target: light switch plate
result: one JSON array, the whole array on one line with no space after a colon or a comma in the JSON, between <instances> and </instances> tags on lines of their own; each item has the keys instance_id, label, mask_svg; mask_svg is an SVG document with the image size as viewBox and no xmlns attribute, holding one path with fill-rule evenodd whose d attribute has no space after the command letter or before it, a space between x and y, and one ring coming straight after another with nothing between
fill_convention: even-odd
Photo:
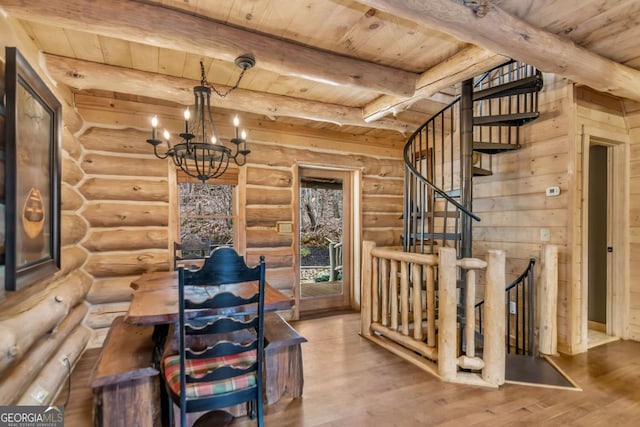
<instances>
[{"instance_id":1,"label":"light switch plate","mask_svg":"<svg viewBox=\"0 0 640 427\"><path fill-rule=\"evenodd\" d=\"M550 239L550 229L548 228L541 228L540 231L540 240L544 242L548 242Z\"/></svg>"},{"instance_id":2,"label":"light switch plate","mask_svg":"<svg viewBox=\"0 0 640 427\"><path fill-rule=\"evenodd\" d=\"M292 233L293 229L292 228L293 226L291 222L277 222L277 229L278 233Z\"/></svg>"},{"instance_id":3,"label":"light switch plate","mask_svg":"<svg viewBox=\"0 0 640 427\"><path fill-rule=\"evenodd\" d=\"M550 187L546 188L546 196L549 197L559 196L560 194L560 188L557 186L552 186L554 187Z\"/></svg>"}]
</instances>

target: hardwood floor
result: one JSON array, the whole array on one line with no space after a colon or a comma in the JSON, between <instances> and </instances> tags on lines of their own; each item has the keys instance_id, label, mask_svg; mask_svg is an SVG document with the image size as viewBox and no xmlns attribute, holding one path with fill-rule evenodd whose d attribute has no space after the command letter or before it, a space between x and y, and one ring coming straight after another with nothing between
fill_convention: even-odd
<instances>
[{"instance_id":1,"label":"hardwood floor","mask_svg":"<svg viewBox=\"0 0 640 427\"><path fill-rule=\"evenodd\" d=\"M616 341L592 349L587 353L572 357L556 356L554 360L584 391L561 390L508 384L497 390L444 383L358 336L359 315L355 313L293 322L296 329L310 341L303 345L305 380L303 399L295 400L286 397L276 404L266 408L265 425L276 427L320 426L325 427L379 426L383 427L448 426L486 425L491 427L544 425L549 426L636 426L640 415L640 342ZM90 400L73 399L66 411L68 426L85 426L86 418L76 420L76 414L88 413L72 406L80 403L90 405ZM254 421L238 417L231 426L255 426ZM85 381L77 379L72 383L75 392L87 382L89 371L85 371Z\"/></svg>"},{"instance_id":2,"label":"hardwood floor","mask_svg":"<svg viewBox=\"0 0 640 427\"><path fill-rule=\"evenodd\" d=\"M71 392L69 395L67 385L59 394L55 402L56 405L64 405L68 397L68 401L64 408L65 420L65 425L75 427L87 427L92 425L92 401L93 395L88 383L94 366L100 353L100 349L90 349L85 351L75 366L71 376Z\"/></svg>"}]
</instances>

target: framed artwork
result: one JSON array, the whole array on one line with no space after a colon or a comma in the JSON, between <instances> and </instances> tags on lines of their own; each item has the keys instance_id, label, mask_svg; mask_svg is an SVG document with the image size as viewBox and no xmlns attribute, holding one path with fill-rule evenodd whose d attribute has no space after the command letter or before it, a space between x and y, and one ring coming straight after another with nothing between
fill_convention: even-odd
<instances>
[{"instance_id":1,"label":"framed artwork","mask_svg":"<svg viewBox=\"0 0 640 427\"><path fill-rule=\"evenodd\" d=\"M43 82L16 48L6 47L5 87L6 93L5 113L5 291L19 290L55 273L60 267L60 150L62 130L61 123L61 104Z\"/></svg>"}]
</instances>

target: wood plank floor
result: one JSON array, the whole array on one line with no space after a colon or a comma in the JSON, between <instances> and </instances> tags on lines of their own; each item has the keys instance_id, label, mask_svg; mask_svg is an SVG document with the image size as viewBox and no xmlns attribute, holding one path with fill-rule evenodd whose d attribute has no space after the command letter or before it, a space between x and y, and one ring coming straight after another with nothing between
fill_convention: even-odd
<instances>
[{"instance_id":1,"label":"wood plank floor","mask_svg":"<svg viewBox=\"0 0 640 427\"><path fill-rule=\"evenodd\" d=\"M618 341L594 348L587 353L573 357L561 356L553 359L584 391L563 390L508 384L497 390L444 383L358 336L359 314L344 314L336 316L304 320L293 324L309 341L303 345L305 384L303 398L298 400L284 398L276 404L266 408L265 425L276 427L320 426L324 427L365 426L397 427L486 425L491 427L544 425L553 426L637 426L640 418L640 342ZM67 410L67 426L85 426L90 417L90 399L73 397L91 394L89 389L79 390L88 381L89 371L80 372L82 360L73 375L84 376L84 380L77 378L72 382L73 394ZM244 417L233 421L232 426L252 426L256 424ZM93 356L88 351L83 358ZM84 410L74 405L86 405Z\"/></svg>"},{"instance_id":2,"label":"wood plank floor","mask_svg":"<svg viewBox=\"0 0 640 427\"><path fill-rule=\"evenodd\" d=\"M64 389L58 394L55 405L65 405L64 411L65 417L65 425L76 427L87 427L92 425L92 390L89 386L90 375L100 353L100 349L90 349L85 351L75 366L71 376L71 392L69 394L66 383ZM65 404L68 398L67 404Z\"/></svg>"}]
</instances>

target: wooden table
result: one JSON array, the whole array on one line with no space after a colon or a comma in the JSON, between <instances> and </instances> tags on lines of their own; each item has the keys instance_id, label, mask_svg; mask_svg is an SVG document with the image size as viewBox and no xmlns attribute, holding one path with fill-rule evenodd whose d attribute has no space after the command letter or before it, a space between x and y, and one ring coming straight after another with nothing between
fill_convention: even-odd
<instances>
[{"instance_id":1,"label":"wooden table","mask_svg":"<svg viewBox=\"0 0 640 427\"><path fill-rule=\"evenodd\" d=\"M173 354L178 345L170 342L165 345L166 337L176 338L173 328L179 320L179 310L178 271L146 273L132 282L131 286L134 290L129 310L126 318L127 322L143 326L155 326L154 338L157 353L154 358L157 364L167 354ZM265 349L265 378L266 404L274 403L285 392L295 398L301 397L303 383L302 360L300 344L307 341L275 313L265 315L265 334L271 340ZM246 298L254 295L258 289L258 281L251 281L232 284L206 287L185 286L185 292L191 300L210 298L221 292L230 292ZM291 309L294 300L266 283L265 288L265 313ZM207 310L212 314L252 313L256 311L256 304L248 304L243 306L218 310ZM242 415L244 406L237 404L235 408L227 408L237 415Z\"/></svg>"},{"instance_id":2,"label":"wooden table","mask_svg":"<svg viewBox=\"0 0 640 427\"><path fill-rule=\"evenodd\" d=\"M126 321L140 325L156 325L176 323L179 319L178 288L178 274L176 270L172 272L160 272L146 273L134 281L131 286L134 290ZM245 282L225 285L206 287L199 287L185 286L185 292L189 299L201 299L210 298L221 292L232 292L237 295L246 298L256 294L258 287L258 281ZM293 299L265 283L265 311L289 310L294 303ZM211 314L230 314L246 312L255 312L255 304L249 304L243 306L219 310L210 310Z\"/></svg>"}]
</instances>

